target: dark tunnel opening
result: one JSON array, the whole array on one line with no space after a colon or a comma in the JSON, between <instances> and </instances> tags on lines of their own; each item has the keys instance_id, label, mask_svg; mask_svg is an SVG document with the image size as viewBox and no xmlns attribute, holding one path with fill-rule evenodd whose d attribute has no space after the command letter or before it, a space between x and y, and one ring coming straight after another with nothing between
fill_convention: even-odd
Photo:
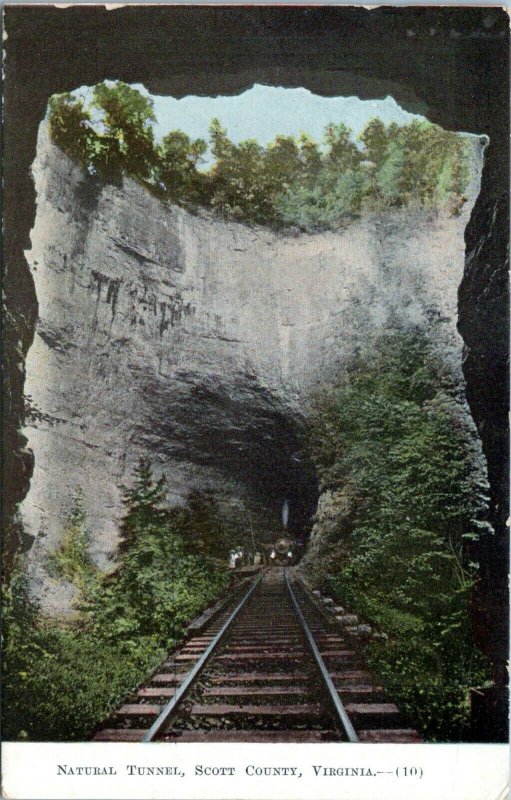
<instances>
[{"instance_id":1,"label":"dark tunnel opening","mask_svg":"<svg viewBox=\"0 0 511 800\"><path fill-rule=\"evenodd\" d=\"M237 482L254 501L255 507L267 510L262 522L261 539L269 542L284 531L281 513L284 502L288 500L289 514L287 533L303 547L307 543L318 501L319 489L314 466L307 450L307 422L294 408L284 408L269 391L243 376L237 376L233 383L223 385L221 379L185 387L180 391L174 390L168 414L161 416L161 398L153 386L145 394L146 399L152 397L151 441L159 440L164 464L167 457L173 461L194 464L198 467L210 468L226 478L228 484ZM140 444L147 444L142 427Z\"/></svg>"}]
</instances>

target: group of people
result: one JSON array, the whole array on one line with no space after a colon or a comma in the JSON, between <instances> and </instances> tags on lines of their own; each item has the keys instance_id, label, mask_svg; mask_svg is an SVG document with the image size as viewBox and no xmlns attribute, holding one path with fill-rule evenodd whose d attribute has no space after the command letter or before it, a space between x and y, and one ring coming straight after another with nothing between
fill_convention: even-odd
<instances>
[{"instance_id":1,"label":"group of people","mask_svg":"<svg viewBox=\"0 0 511 800\"><path fill-rule=\"evenodd\" d=\"M291 549L286 553L277 552L276 547L272 546L265 547L260 551L253 552L239 547L230 551L229 558L229 569L238 569L242 567L269 565L276 563L291 562L293 557L293 553Z\"/></svg>"},{"instance_id":2,"label":"group of people","mask_svg":"<svg viewBox=\"0 0 511 800\"><path fill-rule=\"evenodd\" d=\"M229 568L234 569L246 566L260 566L263 561L263 555L258 551L254 553L246 551L241 548L230 550L229 559Z\"/></svg>"}]
</instances>

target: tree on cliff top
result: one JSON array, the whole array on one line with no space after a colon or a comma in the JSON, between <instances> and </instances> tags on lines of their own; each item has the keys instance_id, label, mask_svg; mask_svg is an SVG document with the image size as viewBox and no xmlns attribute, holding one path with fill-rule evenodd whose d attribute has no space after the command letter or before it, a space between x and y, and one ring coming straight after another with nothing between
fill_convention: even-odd
<instances>
[{"instance_id":1,"label":"tree on cliff top","mask_svg":"<svg viewBox=\"0 0 511 800\"><path fill-rule=\"evenodd\" d=\"M207 144L205 140L201 139L192 140L189 136L181 131L172 131L163 138L157 152L158 174L160 183L167 197L174 202L178 203L185 200L198 204L208 202L209 198L207 194L208 182L205 175L198 171L198 166L207 149Z\"/></svg>"},{"instance_id":2,"label":"tree on cliff top","mask_svg":"<svg viewBox=\"0 0 511 800\"><path fill-rule=\"evenodd\" d=\"M394 123L387 126L379 119L371 119L355 142L351 129L341 122L326 125L322 144L318 144L305 134L298 137L279 135L265 147L253 139L234 143L219 120L214 118L210 127L211 150L216 161L208 171L200 171L199 166L208 146L203 139L192 140L184 131L170 131L158 145L154 139L153 125L156 120L151 98L121 82L106 82L93 87L93 101L88 104L80 97L68 93L50 99L50 132L56 144L94 174L108 181L119 182L123 175L131 175L174 204L209 206L225 217L246 222L281 226L292 225L307 230L339 227L365 211L407 206L444 208L457 215L465 201L464 191L469 179L470 152L467 140L426 121L415 120L400 127Z\"/></svg>"},{"instance_id":3,"label":"tree on cliff top","mask_svg":"<svg viewBox=\"0 0 511 800\"><path fill-rule=\"evenodd\" d=\"M151 179L156 160L152 123L156 121L152 99L143 95L135 89L121 82L117 82L113 84L105 83L96 84L93 91L93 106L102 112L104 125L120 171L143 180Z\"/></svg>"},{"instance_id":4,"label":"tree on cliff top","mask_svg":"<svg viewBox=\"0 0 511 800\"><path fill-rule=\"evenodd\" d=\"M153 109L153 101L135 89L121 82L96 84L93 90L93 101L87 105L82 97L66 93L52 97L49 106L50 111L49 120L51 137L59 147L85 167L89 172L107 180L119 180L124 173L141 180L148 180L152 178L156 160L153 129L152 125L156 120Z\"/></svg>"}]
</instances>

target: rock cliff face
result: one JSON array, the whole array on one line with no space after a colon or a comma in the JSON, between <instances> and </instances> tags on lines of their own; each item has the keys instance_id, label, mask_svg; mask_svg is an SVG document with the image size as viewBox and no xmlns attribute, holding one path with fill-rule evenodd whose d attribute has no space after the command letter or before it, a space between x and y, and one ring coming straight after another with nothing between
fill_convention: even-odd
<instances>
[{"instance_id":1,"label":"rock cliff face","mask_svg":"<svg viewBox=\"0 0 511 800\"><path fill-rule=\"evenodd\" d=\"M122 484L129 483L138 456L145 455L168 479L169 501L184 502L190 490L214 491L225 510L237 515L248 514L256 530L275 530L283 498L291 499L291 526L299 530L314 511L317 493L313 471L298 445L310 393L337 372L370 332L392 326L436 326L439 345L462 387L461 358L462 342L456 330L458 289L464 268L464 230L477 192L483 147L474 143L474 178L469 200L458 218L417 210L369 216L338 232L285 235L168 207L130 179L121 187L98 185L50 143L43 123L33 170L37 194L37 214L27 258L33 275L39 307L35 338L26 360L27 440L36 460L30 490L20 509L26 531L36 538L29 555L32 587L49 613L64 611L70 598L64 588L49 587L43 554L58 542L77 487L82 487L95 559L102 567L116 546Z\"/></svg>"}]
</instances>

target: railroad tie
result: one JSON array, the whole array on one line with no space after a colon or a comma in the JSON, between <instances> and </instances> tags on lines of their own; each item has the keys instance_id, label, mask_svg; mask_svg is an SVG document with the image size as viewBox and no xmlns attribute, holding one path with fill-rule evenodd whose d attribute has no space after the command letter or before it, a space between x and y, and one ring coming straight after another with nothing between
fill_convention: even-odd
<instances>
[{"instance_id":1,"label":"railroad tie","mask_svg":"<svg viewBox=\"0 0 511 800\"><path fill-rule=\"evenodd\" d=\"M297 588L296 593L281 569L272 568L233 596L231 605L223 603L221 612L209 619L207 612L199 618L201 627L159 666L144 684L137 687L94 737L94 741L241 742L421 742L418 732L407 727L396 705L389 701L382 687L367 668L357 643L348 645L341 629L323 615L303 589Z\"/></svg>"}]
</instances>

